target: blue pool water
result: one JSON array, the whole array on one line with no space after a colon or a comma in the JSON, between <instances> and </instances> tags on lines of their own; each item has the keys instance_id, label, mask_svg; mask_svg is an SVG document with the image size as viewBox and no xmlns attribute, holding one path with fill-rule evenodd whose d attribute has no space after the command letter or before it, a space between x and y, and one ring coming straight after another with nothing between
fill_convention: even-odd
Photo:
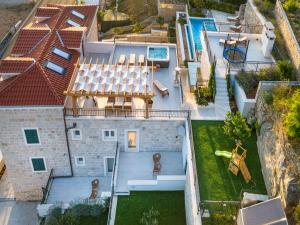
<instances>
[{"instance_id":1,"label":"blue pool water","mask_svg":"<svg viewBox=\"0 0 300 225\"><path fill-rule=\"evenodd\" d=\"M201 32L203 28L204 25L207 31L217 31L217 29L215 23L213 19L203 18L190 18L190 22L192 30L193 37L195 44L193 45L197 48L195 50L201 51L203 49L202 44L200 38Z\"/></svg>"},{"instance_id":2,"label":"blue pool water","mask_svg":"<svg viewBox=\"0 0 300 225\"><path fill-rule=\"evenodd\" d=\"M193 45L191 35L190 29L188 25L185 26L185 27L187 35L187 37L189 48L190 56L192 60L194 57Z\"/></svg>"},{"instance_id":3,"label":"blue pool water","mask_svg":"<svg viewBox=\"0 0 300 225\"><path fill-rule=\"evenodd\" d=\"M161 47L163 48L155 47L157 48L150 47L149 50L149 58L154 59L167 59L167 48Z\"/></svg>"}]
</instances>

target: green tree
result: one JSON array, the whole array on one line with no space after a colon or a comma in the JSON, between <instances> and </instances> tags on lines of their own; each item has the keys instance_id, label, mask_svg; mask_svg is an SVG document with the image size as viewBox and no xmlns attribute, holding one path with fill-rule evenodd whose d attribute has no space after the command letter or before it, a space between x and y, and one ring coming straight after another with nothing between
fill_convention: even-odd
<instances>
[{"instance_id":1,"label":"green tree","mask_svg":"<svg viewBox=\"0 0 300 225\"><path fill-rule=\"evenodd\" d=\"M233 139L243 140L251 136L251 129L248 124L246 120L241 114L242 113L238 112L235 114L231 112L228 112L226 115L226 120L224 121L224 125L223 127L224 133L230 137L235 138Z\"/></svg>"},{"instance_id":2,"label":"green tree","mask_svg":"<svg viewBox=\"0 0 300 225\"><path fill-rule=\"evenodd\" d=\"M140 224L143 225L158 225L159 223L158 224L158 220L157 216L158 217L160 213L159 214L158 210L154 209L154 207L153 207L148 210L149 211L143 212L142 217L140 220Z\"/></svg>"},{"instance_id":3,"label":"green tree","mask_svg":"<svg viewBox=\"0 0 300 225\"><path fill-rule=\"evenodd\" d=\"M160 16L158 16L156 20L156 21L160 26L161 29L164 23L164 17Z\"/></svg>"}]
</instances>

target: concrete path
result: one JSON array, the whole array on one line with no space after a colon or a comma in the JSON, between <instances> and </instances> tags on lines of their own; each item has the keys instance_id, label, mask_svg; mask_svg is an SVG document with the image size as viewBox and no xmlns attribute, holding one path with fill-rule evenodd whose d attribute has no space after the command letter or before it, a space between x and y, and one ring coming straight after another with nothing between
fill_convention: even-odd
<instances>
[{"instance_id":1,"label":"concrete path","mask_svg":"<svg viewBox=\"0 0 300 225\"><path fill-rule=\"evenodd\" d=\"M38 219L36 211L37 202L26 202L6 201L2 201L4 202L0 202L0 224L3 225L37 225L38 223Z\"/></svg>"}]
</instances>

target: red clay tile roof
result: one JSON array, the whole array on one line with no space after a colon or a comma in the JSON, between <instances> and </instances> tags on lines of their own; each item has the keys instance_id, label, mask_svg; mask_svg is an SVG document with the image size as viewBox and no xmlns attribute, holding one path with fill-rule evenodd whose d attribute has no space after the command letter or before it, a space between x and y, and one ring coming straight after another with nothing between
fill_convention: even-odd
<instances>
[{"instance_id":1,"label":"red clay tile roof","mask_svg":"<svg viewBox=\"0 0 300 225\"><path fill-rule=\"evenodd\" d=\"M56 7L39 7L36 12L35 17L51 17L61 11L61 9Z\"/></svg>"},{"instance_id":2,"label":"red clay tile roof","mask_svg":"<svg viewBox=\"0 0 300 225\"><path fill-rule=\"evenodd\" d=\"M1 61L0 64L0 73L20 73L24 72L33 64L35 60L33 58L29 58L11 57L7 57Z\"/></svg>"},{"instance_id":3,"label":"red clay tile roof","mask_svg":"<svg viewBox=\"0 0 300 225\"><path fill-rule=\"evenodd\" d=\"M65 47L73 49L76 48L80 48L81 44L81 41L83 37L83 35L86 29L85 27L68 27L70 28L66 28L59 31L59 34L62 40Z\"/></svg>"},{"instance_id":4,"label":"red clay tile roof","mask_svg":"<svg viewBox=\"0 0 300 225\"><path fill-rule=\"evenodd\" d=\"M65 97L63 94L67 87L74 71L75 65L80 56L79 52L70 48L79 47L85 30L88 32L96 15L97 6L77 6L53 5L53 4L46 7L37 8L36 17L50 17L47 19L37 19L37 21L23 28L20 32L13 50L13 55L20 55L17 57L9 57L1 61L0 68L0 73L17 72L21 74L0 82L0 105L5 106L30 105L63 105ZM44 66L46 61L50 61L66 69L65 75L61 75L49 69ZM71 58L68 60L52 53L54 47L58 48L63 51L70 54ZM82 26L74 28L65 22L69 18L73 20ZM85 19L81 19L71 14L73 9L85 15Z\"/></svg>"},{"instance_id":5,"label":"red clay tile roof","mask_svg":"<svg viewBox=\"0 0 300 225\"><path fill-rule=\"evenodd\" d=\"M51 31L49 27L29 28L25 28L21 29L16 42L12 50L12 54L15 55L19 55L23 56L31 51L44 39L46 35L49 35Z\"/></svg>"}]
</instances>

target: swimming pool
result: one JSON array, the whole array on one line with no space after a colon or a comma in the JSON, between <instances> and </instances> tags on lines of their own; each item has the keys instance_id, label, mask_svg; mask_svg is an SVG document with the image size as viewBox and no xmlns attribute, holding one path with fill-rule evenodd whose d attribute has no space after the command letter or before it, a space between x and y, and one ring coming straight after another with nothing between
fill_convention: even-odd
<instances>
[{"instance_id":1,"label":"swimming pool","mask_svg":"<svg viewBox=\"0 0 300 225\"><path fill-rule=\"evenodd\" d=\"M201 32L203 28L204 25L207 31L217 31L217 26L216 28L215 22L213 18L202 18L190 17L189 21L190 23L190 28L193 38L194 43L193 47L195 47L194 51L199 50L197 51L201 51L203 48L200 37L201 36Z\"/></svg>"},{"instance_id":2,"label":"swimming pool","mask_svg":"<svg viewBox=\"0 0 300 225\"><path fill-rule=\"evenodd\" d=\"M188 25L185 25L186 34L188 43L189 56L191 60L194 59L194 51L191 34L190 29Z\"/></svg>"}]
</instances>

